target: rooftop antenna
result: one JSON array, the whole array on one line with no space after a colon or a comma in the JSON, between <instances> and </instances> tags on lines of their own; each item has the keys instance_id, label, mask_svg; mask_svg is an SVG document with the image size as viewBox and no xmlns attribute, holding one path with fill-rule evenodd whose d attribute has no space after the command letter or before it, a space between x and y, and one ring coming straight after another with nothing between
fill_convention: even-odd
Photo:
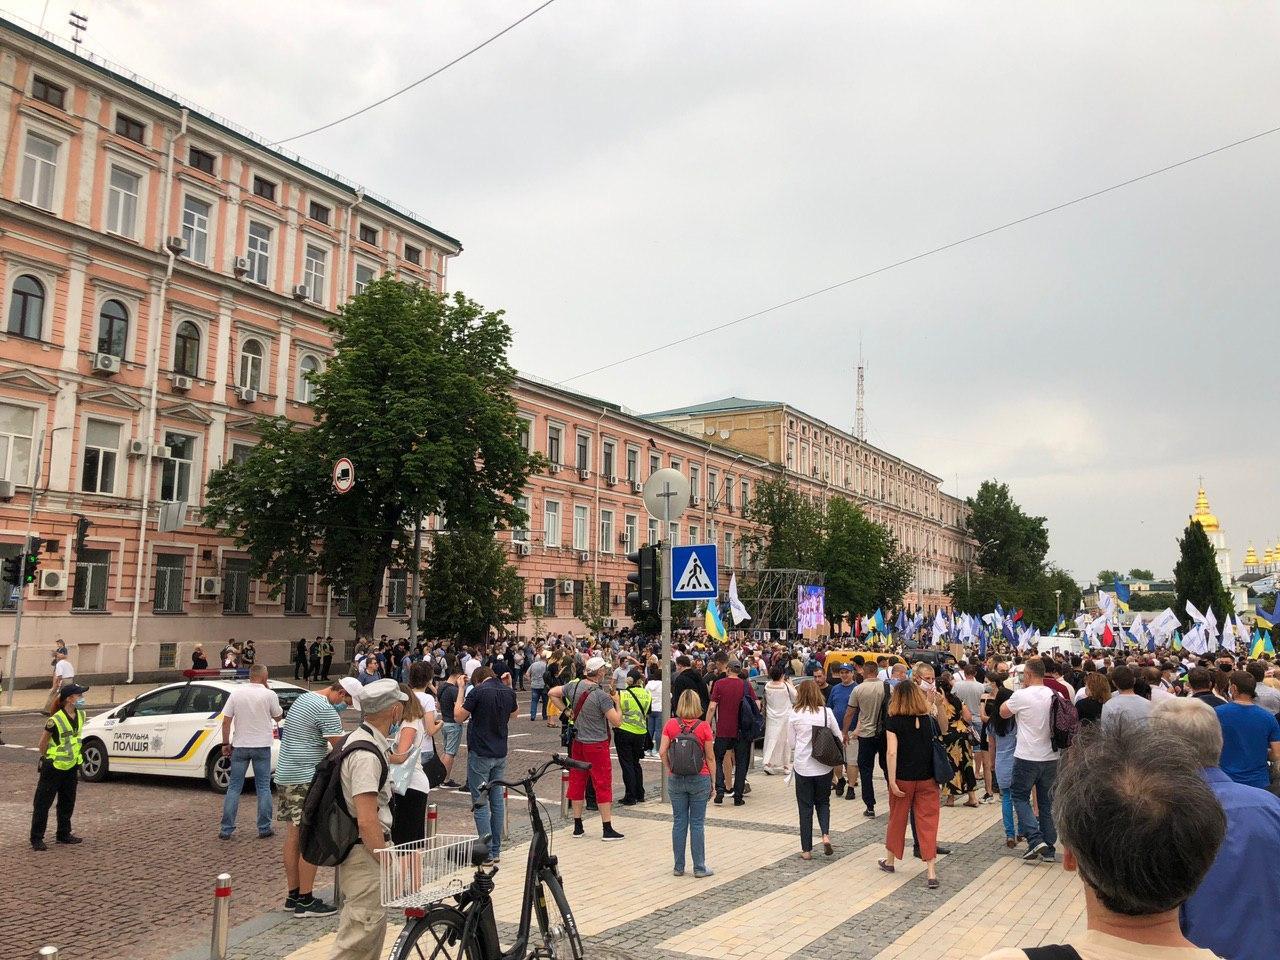
<instances>
[{"instance_id":1,"label":"rooftop antenna","mask_svg":"<svg viewBox=\"0 0 1280 960\"><path fill-rule=\"evenodd\" d=\"M855 413L854 434L857 440L866 442L864 401L865 395L865 369L862 352L861 334L859 340L859 357L856 372L856 406Z\"/></svg>"},{"instance_id":2,"label":"rooftop antenna","mask_svg":"<svg viewBox=\"0 0 1280 960\"><path fill-rule=\"evenodd\" d=\"M72 29L73 32L72 41L75 46L75 51L78 55L78 46L82 41L84 32L88 30L88 16L72 9L69 16L68 24Z\"/></svg>"}]
</instances>

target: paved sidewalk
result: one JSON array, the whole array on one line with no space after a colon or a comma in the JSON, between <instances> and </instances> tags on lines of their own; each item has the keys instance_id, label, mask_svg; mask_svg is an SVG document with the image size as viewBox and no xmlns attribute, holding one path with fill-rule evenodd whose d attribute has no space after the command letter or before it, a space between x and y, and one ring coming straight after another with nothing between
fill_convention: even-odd
<instances>
[{"instance_id":1,"label":"paved sidewalk","mask_svg":"<svg viewBox=\"0 0 1280 960\"><path fill-rule=\"evenodd\" d=\"M85 697L86 701L86 709L91 710L109 707L133 698L158 687L175 681L151 682L131 684L120 683L95 686L90 685ZM34 689L15 689L13 706L4 706L5 695L0 692L0 716L7 714L25 713L43 710L48 702L51 690L47 685Z\"/></svg>"},{"instance_id":2,"label":"paved sidewalk","mask_svg":"<svg viewBox=\"0 0 1280 960\"><path fill-rule=\"evenodd\" d=\"M618 809L614 821L628 839L615 845L600 842L598 820L587 820L587 838L572 840L553 807L554 844L588 957L727 958L750 960L969 960L997 947L1055 942L1083 927L1083 899L1077 879L1057 865L1025 865L1005 847L998 804L943 809L939 836L954 852L939 860L940 890L925 889L923 863L908 858L892 876L877 870L876 859L882 857L887 805L882 798L876 819L864 818L863 804L832 797L833 858L826 858L818 848L812 861L800 860L793 788L781 778L755 773L746 806L708 806L707 858L716 875L704 880L671 877L669 810L654 799L639 807ZM232 957L326 960L332 948L334 921L320 927L286 923L241 945ZM501 933L507 942L517 921L528 825L513 823L513 833L526 839L506 847L494 897ZM392 916L385 948L388 952L400 928L400 918ZM885 798L885 784L877 778L878 797Z\"/></svg>"}]
</instances>

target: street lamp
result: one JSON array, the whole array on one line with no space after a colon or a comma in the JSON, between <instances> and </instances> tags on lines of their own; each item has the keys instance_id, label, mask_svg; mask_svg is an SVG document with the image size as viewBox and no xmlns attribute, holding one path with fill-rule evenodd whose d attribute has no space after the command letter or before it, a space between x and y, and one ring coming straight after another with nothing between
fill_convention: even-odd
<instances>
[{"instance_id":1,"label":"street lamp","mask_svg":"<svg viewBox=\"0 0 1280 960\"><path fill-rule=\"evenodd\" d=\"M1057 612L1055 623L1061 619L1060 608L1060 598L1062 591L1060 588L1054 590L1055 596L1056 614Z\"/></svg>"}]
</instances>

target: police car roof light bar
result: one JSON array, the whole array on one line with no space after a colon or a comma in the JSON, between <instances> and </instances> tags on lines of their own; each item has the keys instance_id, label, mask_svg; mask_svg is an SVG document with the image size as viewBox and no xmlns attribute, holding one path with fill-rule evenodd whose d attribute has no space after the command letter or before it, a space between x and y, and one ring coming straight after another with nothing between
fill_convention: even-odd
<instances>
[{"instance_id":1,"label":"police car roof light bar","mask_svg":"<svg viewBox=\"0 0 1280 960\"><path fill-rule=\"evenodd\" d=\"M184 678L191 679L203 678L208 679L249 679L250 673L248 668L233 668L231 669L208 669L200 670L190 669L184 670L180 673Z\"/></svg>"}]
</instances>

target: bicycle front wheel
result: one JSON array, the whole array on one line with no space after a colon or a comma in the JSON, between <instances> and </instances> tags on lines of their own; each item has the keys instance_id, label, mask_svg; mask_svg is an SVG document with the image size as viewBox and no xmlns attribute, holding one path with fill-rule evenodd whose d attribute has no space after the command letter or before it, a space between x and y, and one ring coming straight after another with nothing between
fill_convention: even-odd
<instances>
[{"instance_id":1,"label":"bicycle front wheel","mask_svg":"<svg viewBox=\"0 0 1280 960\"><path fill-rule=\"evenodd\" d=\"M535 911L546 954L553 960L582 960L583 953L581 940L559 876L549 870L543 874L536 894Z\"/></svg>"},{"instance_id":2,"label":"bicycle front wheel","mask_svg":"<svg viewBox=\"0 0 1280 960\"><path fill-rule=\"evenodd\" d=\"M451 907L439 905L429 909L424 917L413 920L406 924L394 946L388 960L483 960L477 944L473 941L463 943L462 938L465 920L459 911Z\"/></svg>"}]
</instances>

